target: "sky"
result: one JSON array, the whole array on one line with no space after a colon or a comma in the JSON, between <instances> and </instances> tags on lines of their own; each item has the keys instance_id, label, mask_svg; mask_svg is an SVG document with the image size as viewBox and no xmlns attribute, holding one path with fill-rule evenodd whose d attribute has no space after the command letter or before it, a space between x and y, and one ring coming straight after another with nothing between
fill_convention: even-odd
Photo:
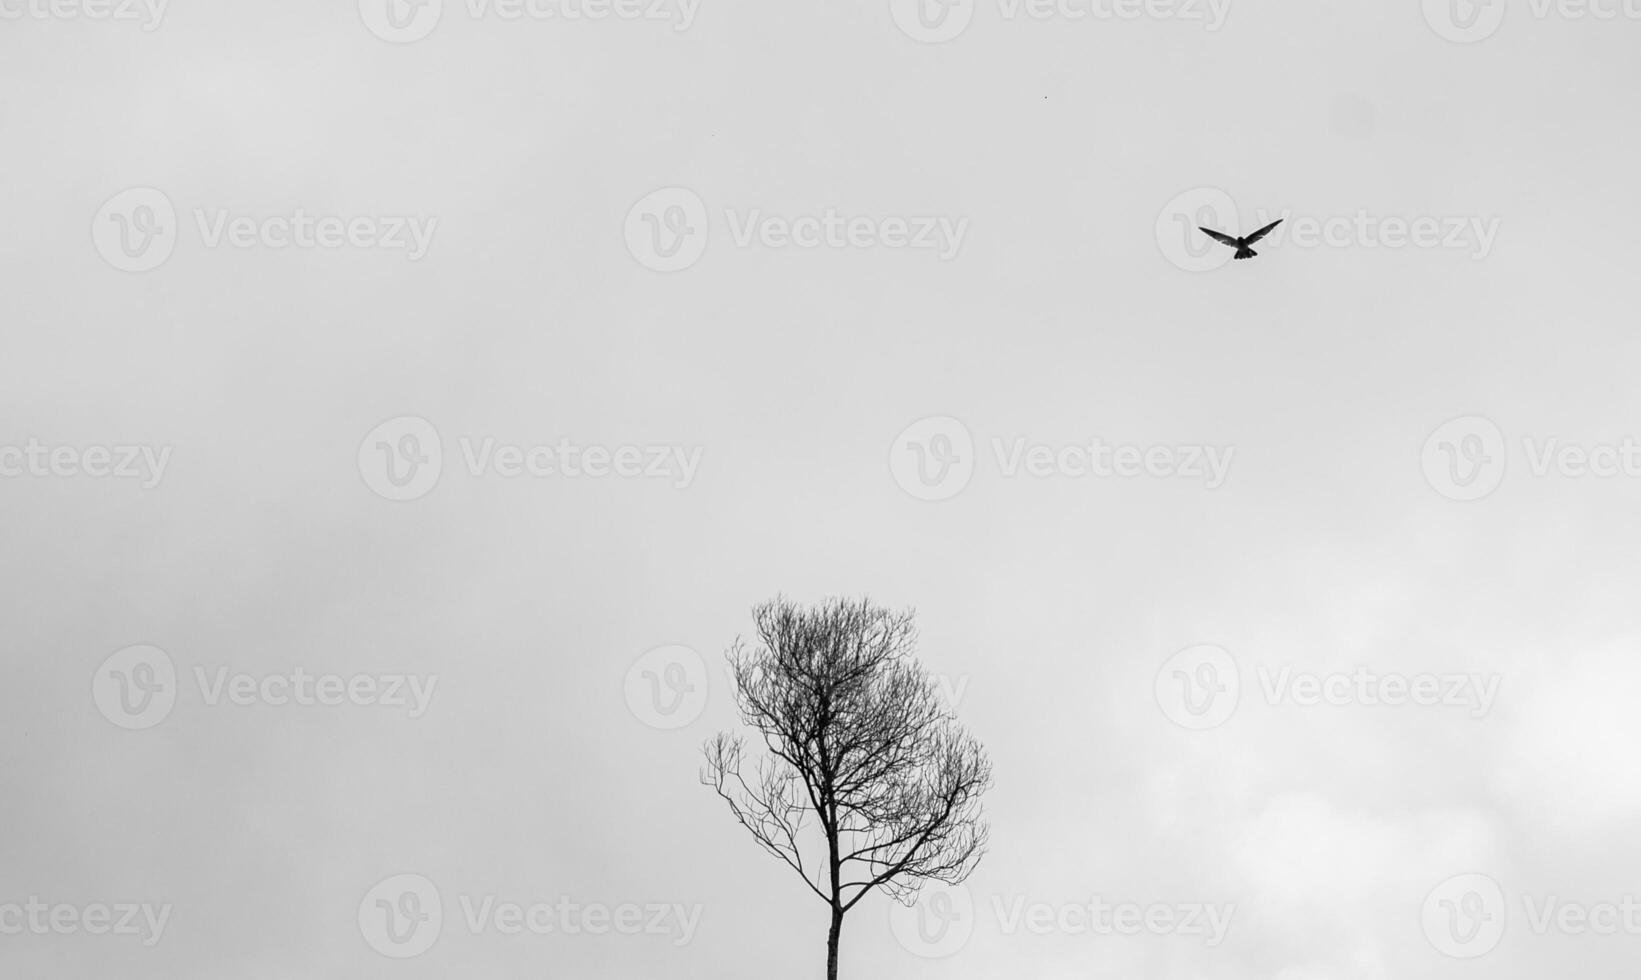
<instances>
[{"instance_id":1,"label":"sky","mask_svg":"<svg viewBox=\"0 0 1641 980\"><path fill-rule=\"evenodd\" d=\"M844 922L843 977L1245 980L1628 979L1641 949L1638 584L1641 430L1632 369L1638 7L1520 2L1186 2L579 0L231 4L0 0L1 519L7 640L0 648L0 973L147 980L596 976L672 980L824 976L826 909L697 781L703 741L739 726L723 661L761 600L861 596L918 613L920 659L993 761L990 852L961 888L930 889L909 909L869 897ZM1241 233L1284 219L1242 262L1195 228Z\"/></svg>"}]
</instances>

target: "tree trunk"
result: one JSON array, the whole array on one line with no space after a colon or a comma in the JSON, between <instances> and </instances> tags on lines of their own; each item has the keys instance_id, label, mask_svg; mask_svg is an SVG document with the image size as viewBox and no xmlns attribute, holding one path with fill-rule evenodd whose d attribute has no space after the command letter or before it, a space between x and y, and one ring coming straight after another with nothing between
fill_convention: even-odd
<instances>
[{"instance_id":1,"label":"tree trunk","mask_svg":"<svg viewBox=\"0 0 1641 980\"><path fill-rule=\"evenodd\" d=\"M843 916L842 909L834 905L828 939L828 949L827 980L837 980L838 972L838 957L839 941Z\"/></svg>"}]
</instances>

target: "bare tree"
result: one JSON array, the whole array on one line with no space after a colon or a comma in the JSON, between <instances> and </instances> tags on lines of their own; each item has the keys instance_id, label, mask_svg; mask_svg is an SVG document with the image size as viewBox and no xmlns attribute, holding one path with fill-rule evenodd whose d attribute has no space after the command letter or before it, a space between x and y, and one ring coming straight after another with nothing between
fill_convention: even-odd
<instances>
[{"instance_id":1,"label":"bare tree","mask_svg":"<svg viewBox=\"0 0 1641 980\"><path fill-rule=\"evenodd\" d=\"M912 612L891 612L865 601L834 599L808 609L779 597L753 609L760 645L749 649L738 640L729 653L741 719L761 736L768 754L749 766L741 737L722 732L706 744L702 780L727 801L732 813L764 849L790 866L830 909L826 978L836 980L843 916L875 888L908 905L926 880L958 883L971 872L983 854L988 832L978 801L990 783L991 765L981 745L963 730L912 653L916 637Z\"/></svg>"}]
</instances>

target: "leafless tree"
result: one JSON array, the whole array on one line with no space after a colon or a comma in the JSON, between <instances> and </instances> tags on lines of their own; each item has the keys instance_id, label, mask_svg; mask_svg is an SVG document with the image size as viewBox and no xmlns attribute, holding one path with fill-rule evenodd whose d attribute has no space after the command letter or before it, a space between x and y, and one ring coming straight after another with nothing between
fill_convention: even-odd
<instances>
[{"instance_id":1,"label":"leafless tree","mask_svg":"<svg viewBox=\"0 0 1641 980\"><path fill-rule=\"evenodd\" d=\"M916 638L912 612L892 612L864 600L833 599L807 609L779 596L753 609L760 644L750 649L737 639L729 654L741 719L761 736L767 755L749 763L742 737L722 732L706 744L702 781L726 800L734 816L764 849L790 866L830 909L826 978L836 980L843 916L875 888L908 905L926 880L959 883L983 856L988 832L978 801L990 784L991 765L981 745L963 730L912 653Z\"/></svg>"}]
</instances>

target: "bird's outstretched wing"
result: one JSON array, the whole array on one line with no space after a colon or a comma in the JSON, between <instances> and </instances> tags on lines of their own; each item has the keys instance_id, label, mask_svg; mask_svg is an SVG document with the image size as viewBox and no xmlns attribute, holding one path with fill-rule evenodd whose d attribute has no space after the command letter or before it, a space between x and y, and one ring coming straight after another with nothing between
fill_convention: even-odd
<instances>
[{"instance_id":1,"label":"bird's outstretched wing","mask_svg":"<svg viewBox=\"0 0 1641 980\"><path fill-rule=\"evenodd\" d=\"M1200 230L1215 240L1228 246L1238 247L1238 243L1236 239L1218 232L1198 226Z\"/></svg>"},{"instance_id":2,"label":"bird's outstretched wing","mask_svg":"<svg viewBox=\"0 0 1641 980\"><path fill-rule=\"evenodd\" d=\"M1245 240L1245 244L1251 244L1260 240L1281 223L1283 219L1279 219L1247 236Z\"/></svg>"}]
</instances>

